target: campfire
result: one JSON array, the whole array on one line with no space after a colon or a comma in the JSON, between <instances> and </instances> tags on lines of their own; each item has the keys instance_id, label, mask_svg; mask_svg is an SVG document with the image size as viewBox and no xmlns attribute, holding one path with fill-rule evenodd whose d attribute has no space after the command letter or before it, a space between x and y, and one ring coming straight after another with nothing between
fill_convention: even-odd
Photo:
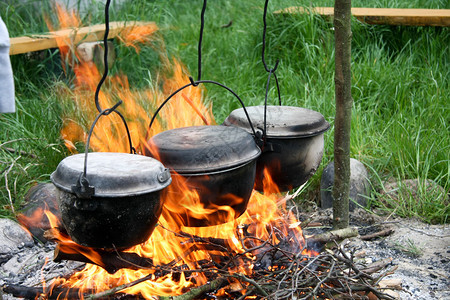
<instances>
[{"instance_id":1,"label":"campfire","mask_svg":"<svg viewBox=\"0 0 450 300\"><path fill-rule=\"evenodd\" d=\"M36 296L47 298L69 299L80 298L95 299L131 295L147 299L196 299L200 298L233 299L306 299L365 298L370 293L380 298L390 298L372 287L385 274L371 276L381 268L363 268L355 263L353 253L340 244L332 250L323 252L324 243L331 240L317 236L305 238L301 228L307 226L307 221L300 222L293 200L302 189L298 188L295 194L282 194L271 175L265 170L262 191L252 190L245 212L238 214L227 206L205 207L198 191L189 187L189 182L182 180L162 191L164 200L158 223L148 240L133 247L110 249L93 248L75 243L65 229L60 218L47 211L36 218L48 218L52 228L46 232L46 238L56 242L54 261L70 260L85 262L86 267L66 278L57 278L34 290ZM161 60L165 63L162 73L172 75L161 76L161 84L155 84L150 90L132 90L125 75L117 75L108 79L108 87L100 92L99 100L102 107L112 107L119 98L124 102L119 109L128 123L131 141L137 153L142 154L146 152L147 138L168 130L183 127L215 124L211 105L204 104L203 96L206 92L203 87L191 86L174 96L171 102L161 110L149 132L150 115L176 88L189 82L189 75L180 61L168 58L161 52ZM70 94L77 111L64 115L64 126L61 133L66 145L73 153L77 152L77 143L86 141L88 123L97 113L92 102L96 87L101 75L94 63L79 60L76 53L67 41L61 41L61 52L63 60L79 61L72 65L75 76L75 88ZM90 148L97 152L129 152L129 144L120 117L114 114L99 119L90 141ZM120 38L138 51L138 42L148 41L155 37L156 28L137 28ZM207 220L211 226L190 227L180 221L186 210ZM66 24L79 25L76 14L68 14L58 8L60 17L72 17L73 21L65 20ZM220 220L216 220L218 210L226 211L225 218L221 213ZM239 203L244 200L237 198L231 200Z\"/></svg>"}]
</instances>

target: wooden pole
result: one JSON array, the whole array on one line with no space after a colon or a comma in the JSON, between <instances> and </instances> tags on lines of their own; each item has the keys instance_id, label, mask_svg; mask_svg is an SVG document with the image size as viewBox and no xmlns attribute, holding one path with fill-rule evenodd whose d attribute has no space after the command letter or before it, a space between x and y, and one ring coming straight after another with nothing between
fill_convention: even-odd
<instances>
[{"instance_id":1,"label":"wooden pole","mask_svg":"<svg viewBox=\"0 0 450 300\"><path fill-rule=\"evenodd\" d=\"M350 170L350 141L352 100L351 89L351 0L335 0L334 13L335 45L335 95L336 107L335 120L334 143L334 164L335 168L333 192L333 226L336 230L348 227L349 223L349 192Z\"/></svg>"}]
</instances>

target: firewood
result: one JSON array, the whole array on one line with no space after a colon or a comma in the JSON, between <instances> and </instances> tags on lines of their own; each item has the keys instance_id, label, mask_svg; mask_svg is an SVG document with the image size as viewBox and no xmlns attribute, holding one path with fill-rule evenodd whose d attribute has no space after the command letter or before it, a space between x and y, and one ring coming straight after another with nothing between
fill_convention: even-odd
<instances>
[{"instance_id":1,"label":"firewood","mask_svg":"<svg viewBox=\"0 0 450 300\"><path fill-rule=\"evenodd\" d=\"M12 295L17 298L33 299L37 299L41 295L45 294L45 299L59 299L63 298L72 299L79 299L80 295L78 289L59 288L59 287L51 289L51 287L43 288L45 287L30 287L19 285L13 284L9 285L9 284L3 287L3 292ZM86 290L87 294L91 290Z\"/></svg>"},{"instance_id":2,"label":"firewood","mask_svg":"<svg viewBox=\"0 0 450 300\"><path fill-rule=\"evenodd\" d=\"M101 258L101 262L95 262L90 259L91 258L84 256L80 250L78 253L73 253L76 248L66 249L66 246L58 244L55 248L53 261L58 262L64 260L69 260L83 262L97 265L105 269L108 273L113 274L119 270L124 268L136 270L149 268L153 266L152 260L148 258L142 257L135 253L119 252L112 252L96 249L97 253L99 253ZM83 245L79 247L84 248Z\"/></svg>"},{"instance_id":3,"label":"firewood","mask_svg":"<svg viewBox=\"0 0 450 300\"><path fill-rule=\"evenodd\" d=\"M362 269L360 270L363 272L370 274L374 273L384 268L392 262L392 257L390 257L379 261L377 261L369 265Z\"/></svg>"},{"instance_id":4,"label":"firewood","mask_svg":"<svg viewBox=\"0 0 450 300\"><path fill-rule=\"evenodd\" d=\"M348 227L348 228L333 230L312 236L309 240L321 243L326 243L334 241L344 240L344 239L358 236L358 231L356 227Z\"/></svg>"},{"instance_id":5,"label":"firewood","mask_svg":"<svg viewBox=\"0 0 450 300\"><path fill-rule=\"evenodd\" d=\"M361 240L371 240L376 238L381 237L387 236L394 232L394 229L392 228L388 228L386 229L385 229L375 233L361 236L360 237Z\"/></svg>"},{"instance_id":6,"label":"firewood","mask_svg":"<svg viewBox=\"0 0 450 300\"><path fill-rule=\"evenodd\" d=\"M189 300L196 299L205 294L206 293L214 291L219 289L225 285L228 281L224 278L223 277L219 277L214 280L208 283L198 287L194 288L193 288L189 291L181 295L175 296L159 296L158 299L161 300Z\"/></svg>"},{"instance_id":7,"label":"firewood","mask_svg":"<svg viewBox=\"0 0 450 300\"><path fill-rule=\"evenodd\" d=\"M393 278L395 279L385 279L381 280L378 284L381 289L389 289L402 290L402 280L397 278Z\"/></svg>"}]
</instances>

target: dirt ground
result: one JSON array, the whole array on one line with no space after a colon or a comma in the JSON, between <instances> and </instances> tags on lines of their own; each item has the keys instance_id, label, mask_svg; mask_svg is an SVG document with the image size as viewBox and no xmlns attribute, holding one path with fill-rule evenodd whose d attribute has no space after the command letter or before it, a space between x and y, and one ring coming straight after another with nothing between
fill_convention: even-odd
<instances>
[{"instance_id":1,"label":"dirt ground","mask_svg":"<svg viewBox=\"0 0 450 300\"><path fill-rule=\"evenodd\" d=\"M392 234L369 241L365 241L357 237L349 239L349 244L357 251L365 251L364 259L368 263L391 257L393 265L398 267L394 274L390 275L386 278L401 280L402 290L397 291L399 299L450 299L450 225L429 225L414 219L407 219L388 217L382 217L360 210L351 214L351 225L357 226L360 235L370 234L388 228L394 229ZM326 226L331 226L331 210L317 210L313 215L312 220Z\"/></svg>"},{"instance_id":2,"label":"dirt ground","mask_svg":"<svg viewBox=\"0 0 450 300\"><path fill-rule=\"evenodd\" d=\"M400 282L401 289L392 291L399 299L450 299L450 229L448 225L428 225L416 220L377 216L361 210L351 214L351 226L356 226L361 236L379 232L387 228L394 230L390 235L367 241L357 237L347 239L348 247L355 253L364 253L360 258L367 264L388 258L393 260L388 266L391 270L397 267L394 273L386 277ZM75 269L79 268L84 264L80 263L67 261L58 263L52 261L54 244L50 243L34 243L31 237L17 225L17 232L8 238L16 237L17 245L3 250L5 256L0 262L0 287L7 283L22 284L26 286L31 286L41 281L43 273L46 281L54 277L69 274ZM331 209L327 210L316 209L318 211L305 213L299 217L309 218L314 226L305 229L305 234L314 234L318 231L328 231L331 227ZM0 289L0 299L17 299L8 294L2 294ZM11 224L7 223L5 228L10 228ZM0 242L0 246L6 244Z\"/></svg>"}]
</instances>

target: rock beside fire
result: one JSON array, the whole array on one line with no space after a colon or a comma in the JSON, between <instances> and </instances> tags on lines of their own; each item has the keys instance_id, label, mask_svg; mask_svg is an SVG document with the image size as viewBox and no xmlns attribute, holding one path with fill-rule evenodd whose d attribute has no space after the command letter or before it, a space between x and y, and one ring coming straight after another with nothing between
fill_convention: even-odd
<instances>
[{"instance_id":1,"label":"rock beside fire","mask_svg":"<svg viewBox=\"0 0 450 300\"><path fill-rule=\"evenodd\" d=\"M365 207L367 204L367 199L370 194L370 183L368 179L368 172L364 165L356 159L350 158L350 186L349 199L350 211L354 211L355 208L360 207ZM324 209L332 207L333 199L332 192L334 181L334 161L331 161L324 170L321 178L320 189L321 207Z\"/></svg>"},{"instance_id":2,"label":"rock beside fire","mask_svg":"<svg viewBox=\"0 0 450 300\"><path fill-rule=\"evenodd\" d=\"M19 222L30 231L33 236L38 240L45 243L47 241L44 235L45 231L51 228L50 224L47 217L37 217L42 215L44 210L48 210L59 220L61 220L61 215L58 206L57 199L59 195L58 189L52 183L42 183L30 188L25 197L26 206L22 209L23 214L18 216Z\"/></svg>"},{"instance_id":3,"label":"rock beside fire","mask_svg":"<svg viewBox=\"0 0 450 300\"><path fill-rule=\"evenodd\" d=\"M16 254L21 248L26 247L31 247L34 245L34 241L30 234L25 230L17 223L9 219L0 219L0 264L8 260Z\"/></svg>"}]
</instances>

